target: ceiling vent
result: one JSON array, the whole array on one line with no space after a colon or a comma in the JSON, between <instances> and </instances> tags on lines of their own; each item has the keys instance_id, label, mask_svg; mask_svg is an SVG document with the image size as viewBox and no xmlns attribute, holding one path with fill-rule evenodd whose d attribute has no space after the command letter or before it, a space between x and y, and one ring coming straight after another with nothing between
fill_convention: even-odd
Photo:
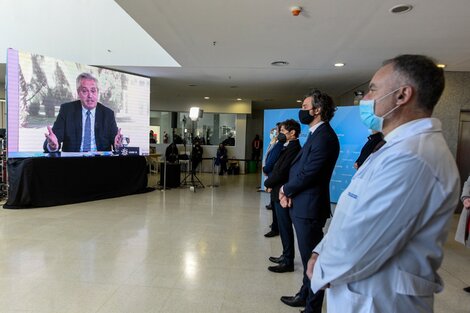
<instances>
[{"instance_id":1,"label":"ceiling vent","mask_svg":"<svg viewBox=\"0 0 470 313\"><path fill-rule=\"evenodd\" d=\"M275 61L270 63L272 64L270 65L275 66L286 66L290 63L286 61Z\"/></svg>"},{"instance_id":2,"label":"ceiling vent","mask_svg":"<svg viewBox=\"0 0 470 313\"><path fill-rule=\"evenodd\" d=\"M390 9L390 12L394 14L403 14L408 12L412 10L412 5L406 4L400 4L395 6Z\"/></svg>"}]
</instances>

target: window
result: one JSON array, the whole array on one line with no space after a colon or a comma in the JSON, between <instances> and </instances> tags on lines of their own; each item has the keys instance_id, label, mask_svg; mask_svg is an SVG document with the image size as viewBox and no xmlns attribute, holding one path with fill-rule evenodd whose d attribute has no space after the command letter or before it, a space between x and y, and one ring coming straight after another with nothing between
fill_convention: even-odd
<instances>
[{"instance_id":1,"label":"window","mask_svg":"<svg viewBox=\"0 0 470 313\"><path fill-rule=\"evenodd\" d=\"M235 146L236 142L236 114L203 113L203 117L193 122L189 117L189 112L171 112L151 111L150 116L150 124L152 130L159 129L159 133L154 134L158 143L169 143L174 141L178 144L188 143L192 143L197 140L204 145L217 145L220 143L230 146ZM172 118L176 123L176 125L172 125ZM177 126L173 130L172 126Z\"/></svg>"}]
</instances>

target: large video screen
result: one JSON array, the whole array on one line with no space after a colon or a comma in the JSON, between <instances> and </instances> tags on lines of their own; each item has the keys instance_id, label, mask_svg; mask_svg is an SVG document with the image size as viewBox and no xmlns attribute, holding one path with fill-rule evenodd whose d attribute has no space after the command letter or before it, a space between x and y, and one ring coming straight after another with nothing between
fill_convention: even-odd
<instances>
[{"instance_id":1,"label":"large video screen","mask_svg":"<svg viewBox=\"0 0 470 313\"><path fill-rule=\"evenodd\" d=\"M349 184L356 171L353 166L355 161L359 156L362 148L370 134L368 130L361 121L359 115L359 106L347 106L345 107L339 107L330 123L337 135L340 143L340 153L334 169L330 184L330 194L331 202L336 203L339 197ZM264 151L266 151L270 140L270 132L277 122L281 122L287 119L293 119L298 121L298 113L299 109L273 109L264 111L264 128L263 132L264 142ZM302 146L305 143L309 129L308 125L302 125L299 140Z\"/></svg>"},{"instance_id":2,"label":"large video screen","mask_svg":"<svg viewBox=\"0 0 470 313\"><path fill-rule=\"evenodd\" d=\"M8 121L8 156L12 157L23 154L27 156L43 156L48 151L44 144L49 125L59 131L63 137L59 151L78 154L89 151L84 149L83 136L89 128L93 139L90 150L95 153L112 150L106 137L112 137L118 128L127 147L139 147L139 154L149 154L149 139L150 79L120 72L57 59L45 56L9 49L7 55L7 66L6 93ZM86 118L82 119L81 108L86 106L83 94L84 90L82 78L77 81L77 77L84 74L93 79L93 86L88 93L95 93L95 109L91 115L95 126L86 128ZM81 84L79 93L77 84Z\"/></svg>"}]
</instances>

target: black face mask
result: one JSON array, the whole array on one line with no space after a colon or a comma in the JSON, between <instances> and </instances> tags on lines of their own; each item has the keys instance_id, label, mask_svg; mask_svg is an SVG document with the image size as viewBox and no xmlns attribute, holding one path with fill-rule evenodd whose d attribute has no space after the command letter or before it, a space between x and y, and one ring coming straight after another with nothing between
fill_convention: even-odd
<instances>
[{"instance_id":1,"label":"black face mask","mask_svg":"<svg viewBox=\"0 0 470 313\"><path fill-rule=\"evenodd\" d=\"M282 143L285 143L287 140L286 135L282 133L279 133L278 137L277 135L277 140Z\"/></svg>"},{"instance_id":2,"label":"black face mask","mask_svg":"<svg viewBox=\"0 0 470 313\"><path fill-rule=\"evenodd\" d=\"M311 116L309 113L310 110L299 110L299 119L302 124L309 124L314 120L314 116Z\"/></svg>"}]
</instances>

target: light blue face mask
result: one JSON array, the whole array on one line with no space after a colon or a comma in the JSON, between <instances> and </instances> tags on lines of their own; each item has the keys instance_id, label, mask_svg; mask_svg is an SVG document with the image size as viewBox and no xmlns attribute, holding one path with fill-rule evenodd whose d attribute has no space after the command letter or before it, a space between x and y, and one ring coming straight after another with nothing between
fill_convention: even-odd
<instances>
[{"instance_id":1,"label":"light blue face mask","mask_svg":"<svg viewBox=\"0 0 470 313\"><path fill-rule=\"evenodd\" d=\"M271 140L277 136L277 130L273 130L270 134L270 138Z\"/></svg>"},{"instance_id":2,"label":"light blue face mask","mask_svg":"<svg viewBox=\"0 0 470 313\"><path fill-rule=\"evenodd\" d=\"M359 107L360 117L365 126L372 130L382 131L383 123L384 118L400 106L397 106L382 116L375 115L375 107L376 103L400 89L398 88L377 99L365 100L360 100Z\"/></svg>"}]
</instances>

